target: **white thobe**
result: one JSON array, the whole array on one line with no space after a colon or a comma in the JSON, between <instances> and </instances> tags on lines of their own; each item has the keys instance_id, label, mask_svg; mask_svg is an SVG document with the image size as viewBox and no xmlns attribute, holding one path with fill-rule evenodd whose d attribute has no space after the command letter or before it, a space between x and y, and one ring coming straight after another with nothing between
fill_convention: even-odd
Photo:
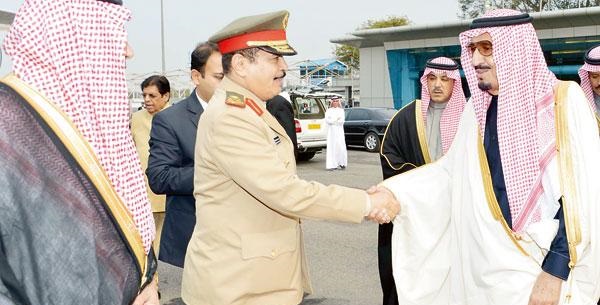
<instances>
[{"instance_id":1,"label":"white thobe","mask_svg":"<svg viewBox=\"0 0 600 305\"><path fill-rule=\"evenodd\" d=\"M432 160L434 161L438 159L443 155L441 135L440 128L440 122L442 114L446 107L447 102L441 103L436 103L432 101L429 104L427 112L427 118L426 131L429 154Z\"/></svg>"},{"instance_id":2,"label":"white thobe","mask_svg":"<svg viewBox=\"0 0 600 305\"><path fill-rule=\"evenodd\" d=\"M530 225L518 236L512 234L505 222L494 194L478 122L470 101L463 112L456 136L447 154L435 162L391 178L381 183L393 192L401 204L401 213L395 218L392 241L393 269L400 304L429 305L494 305L498 304L527 305L535 281L542 270L541 263L557 231L557 221L548 217L537 223ZM567 294L571 295L569 304L594 305L600 296L600 189L597 184L600 179L600 143L597 124L583 91L573 82L568 88L564 114L567 128L556 128L567 132L565 141L557 140L560 151L544 173L544 188L551 196L564 194L563 208L579 218L576 222L580 230L581 242L576 246L577 261L561 291L560 304L566 304Z\"/></svg>"},{"instance_id":3,"label":"white thobe","mask_svg":"<svg viewBox=\"0 0 600 305\"><path fill-rule=\"evenodd\" d=\"M594 103L595 107L596 115L600 116L600 95L598 95L594 93L593 95L594 97Z\"/></svg>"},{"instance_id":4,"label":"white thobe","mask_svg":"<svg viewBox=\"0 0 600 305\"><path fill-rule=\"evenodd\" d=\"M344 120L345 114L343 108L328 108L325 114L325 116L327 127L327 137L326 160L326 169L334 169L340 166L347 167L347 153L343 126L345 119Z\"/></svg>"}]
</instances>

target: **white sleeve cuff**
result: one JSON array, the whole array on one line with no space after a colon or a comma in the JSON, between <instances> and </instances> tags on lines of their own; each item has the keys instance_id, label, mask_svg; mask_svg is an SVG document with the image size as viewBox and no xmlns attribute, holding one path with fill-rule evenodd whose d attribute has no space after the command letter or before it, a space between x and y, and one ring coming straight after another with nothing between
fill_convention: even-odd
<instances>
[{"instance_id":1,"label":"white sleeve cuff","mask_svg":"<svg viewBox=\"0 0 600 305\"><path fill-rule=\"evenodd\" d=\"M367 198L366 203L366 208L364 216L368 216L372 208L372 203L370 197L368 193L365 193Z\"/></svg>"}]
</instances>

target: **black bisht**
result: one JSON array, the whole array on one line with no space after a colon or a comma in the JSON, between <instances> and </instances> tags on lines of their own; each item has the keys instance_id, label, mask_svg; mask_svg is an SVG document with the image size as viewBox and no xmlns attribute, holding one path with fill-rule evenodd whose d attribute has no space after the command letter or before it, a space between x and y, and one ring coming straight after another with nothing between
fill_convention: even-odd
<instances>
[{"instance_id":1,"label":"black bisht","mask_svg":"<svg viewBox=\"0 0 600 305\"><path fill-rule=\"evenodd\" d=\"M420 102L414 101L409 104L397 112L388 124L384 138L381 144L380 158L382 169L383 178L386 179L426 164L426 158L422 149L422 142L427 139L419 137L417 124L423 124L423 119L420 107ZM383 294L383 305L398 305L398 300L396 290L395 281L392 270L392 245L391 240L393 229L393 224L389 223L380 225L378 231L378 265Z\"/></svg>"},{"instance_id":2,"label":"black bisht","mask_svg":"<svg viewBox=\"0 0 600 305\"><path fill-rule=\"evenodd\" d=\"M43 112L35 109L19 88L0 82L0 304L130 304L142 287L147 284L156 269L156 261L152 254L140 258L141 239L137 244L128 239L125 232L132 232L132 228L123 226L123 214L116 214L109 206L103 193L86 172L85 167L66 147L65 143L72 139L61 138L61 131L49 125Z\"/></svg>"},{"instance_id":3,"label":"black bisht","mask_svg":"<svg viewBox=\"0 0 600 305\"><path fill-rule=\"evenodd\" d=\"M385 136L381 144L382 147L380 156L383 174L383 178L385 179L426 164L424 153L421 148L421 141L426 141L426 139L420 139L417 128L417 117L422 120L421 113L421 109L417 109L418 103L413 101L398 112L391 120L387 127Z\"/></svg>"}]
</instances>

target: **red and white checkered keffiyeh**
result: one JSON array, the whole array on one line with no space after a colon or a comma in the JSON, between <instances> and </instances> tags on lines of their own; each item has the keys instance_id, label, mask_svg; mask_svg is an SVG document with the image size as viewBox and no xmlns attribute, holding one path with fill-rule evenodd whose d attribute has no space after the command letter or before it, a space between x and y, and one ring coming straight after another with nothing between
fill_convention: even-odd
<instances>
[{"instance_id":1,"label":"red and white checkered keffiyeh","mask_svg":"<svg viewBox=\"0 0 600 305\"><path fill-rule=\"evenodd\" d=\"M122 6L94 0L26 0L17 12L13 23L4 43L5 52L12 57L14 70L17 76L38 90L62 109L71 119L95 152L114 187L131 213L142 238L147 253L155 236L154 223L141 168L129 128L129 107L125 75L125 54L127 35L124 26L126 21L130 19L130 11Z\"/></svg>"},{"instance_id":2,"label":"red and white checkered keffiyeh","mask_svg":"<svg viewBox=\"0 0 600 305\"><path fill-rule=\"evenodd\" d=\"M446 74L447 76L455 81L452 94L444 110L440 119L440 129L443 153L445 154L449 148L453 140L458 128L458 124L466 102L466 99L462 87L461 77L458 69L454 70L445 70L426 67L420 80L422 85L421 90L422 112L425 123L427 120L427 112L430 101L430 96L427 83L427 76L432 73L440 75L441 74ZM447 57L437 57L430 61L433 63L447 65L454 65L457 63Z\"/></svg>"},{"instance_id":3,"label":"red and white checkered keffiyeh","mask_svg":"<svg viewBox=\"0 0 600 305\"><path fill-rule=\"evenodd\" d=\"M472 54L468 47L472 38L487 32L492 36L493 57L496 67L499 85L497 125L499 146L514 232L521 232L531 223L540 221L542 199L544 191L542 184L542 173L556 154L556 148L554 122L553 88L557 80L554 74L548 69L535 31L531 23L515 25L472 29L459 34L462 51L461 61L472 94L471 99L483 135L485 129L486 115L492 98L490 94L479 89L476 73L472 63ZM515 10L501 9L486 13L483 17L496 17L523 14Z\"/></svg>"},{"instance_id":4,"label":"red and white checkered keffiyeh","mask_svg":"<svg viewBox=\"0 0 600 305\"><path fill-rule=\"evenodd\" d=\"M591 106L595 111L594 94L589 77L589 72L600 72L600 65L593 65L586 62L579 70L578 72L581 82L581 86ZM594 59L600 59L600 46L597 46L589 52L588 56Z\"/></svg>"}]
</instances>

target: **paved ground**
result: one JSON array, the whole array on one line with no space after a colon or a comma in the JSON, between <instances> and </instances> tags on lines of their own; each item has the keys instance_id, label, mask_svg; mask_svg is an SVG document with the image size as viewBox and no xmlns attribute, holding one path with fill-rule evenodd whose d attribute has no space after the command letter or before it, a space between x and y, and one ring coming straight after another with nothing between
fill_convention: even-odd
<instances>
[{"instance_id":1,"label":"paved ground","mask_svg":"<svg viewBox=\"0 0 600 305\"><path fill-rule=\"evenodd\" d=\"M314 293L306 297L302 305L374 305L381 304L381 295L377 267L377 225L372 223L365 223L357 225L308 220L304 222L305 243ZM312 160L298 164L298 173L300 177L309 180L315 180L325 184L338 184L365 189L381 180L381 173L378 154L374 153L369 153L359 149L348 150L349 162L348 168L343 171L325 171L325 153L317 154ZM160 286L162 297L162 304L175 305L183 304L180 299L180 292L181 270L159 262Z\"/></svg>"}]
</instances>

